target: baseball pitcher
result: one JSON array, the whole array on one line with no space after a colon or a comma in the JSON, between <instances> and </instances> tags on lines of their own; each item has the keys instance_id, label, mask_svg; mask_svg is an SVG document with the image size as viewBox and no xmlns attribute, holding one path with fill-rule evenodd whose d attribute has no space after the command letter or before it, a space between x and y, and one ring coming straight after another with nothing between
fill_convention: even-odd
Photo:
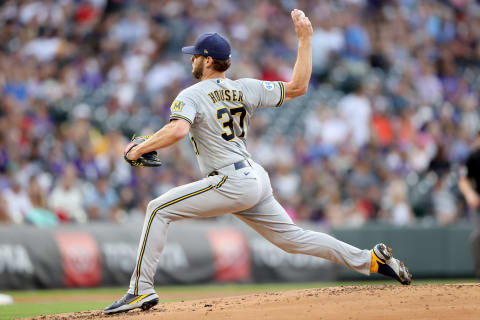
<instances>
[{"instance_id":1,"label":"baseball pitcher","mask_svg":"<svg viewBox=\"0 0 480 320\"><path fill-rule=\"evenodd\" d=\"M142 156L174 144L189 134L204 179L175 188L149 202L138 250L137 259L128 291L124 297L105 309L104 313L116 313L138 308L146 310L158 303L158 296L155 292L153 280L161 252L165 245L169 223L180 219L212 217L228 213L232 213L274 244L287 252L312 255L333 261L366 275L377 272L394 278L403 284L410 284L411 276L403 263L392 257L391 249L380 243L370 250L362 250L340 241L326 234L305 230L295 225L285 211L273 196L268 173L252 159L246 147L246 141L250 119L257 108L279 108L286 102L306 93L312 70L312 55L311 51L312 25L302 11L295 9L291 14L298 40L298 51L291 81L285 83L280 81L271 82L252 79L231 80L224 76L231 63L231 50L228 41L215 32L201 35L193 46L183 48L182 52L191 55L192 73L199 82L183 90L172 103L170 122L149 138L139 143L130 143L125 152L125 159L136 165L142 165Z\"/></svg>"}]
</instances>

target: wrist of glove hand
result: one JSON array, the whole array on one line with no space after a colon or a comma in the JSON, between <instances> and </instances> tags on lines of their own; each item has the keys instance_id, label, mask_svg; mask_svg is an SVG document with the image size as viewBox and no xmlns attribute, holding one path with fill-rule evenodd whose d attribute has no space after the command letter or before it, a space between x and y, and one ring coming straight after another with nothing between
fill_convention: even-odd
<instances>
[{"instance_id":1,"label":"wrist of glove hand","mask_svg":"<svg viewBox=\"0 0 480 320\"><path fill-rule=\"evenodd\" d=\"M136 167L140 166L147 167L156 167L161 166L161 162L158 157L157 151L152 151L141 155L137 157L134 153L133 149L140 144L150 138L150 136L144 136L136 137L134 136L129 144L125 147L124 154L124 160L132 166ZM128 158L132 153L132 159Z\"/></svg>"}]
</instances>

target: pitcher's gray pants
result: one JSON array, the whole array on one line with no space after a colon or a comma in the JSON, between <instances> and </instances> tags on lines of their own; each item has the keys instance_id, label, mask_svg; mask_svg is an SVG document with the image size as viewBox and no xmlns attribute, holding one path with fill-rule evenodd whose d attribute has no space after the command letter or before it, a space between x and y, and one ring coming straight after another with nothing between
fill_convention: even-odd
<instances>
[{"instance_id":1,"label":"pitcher's gray pants","mask_svg":"<svg viewBox=\"0 0 480 320\"><path fill-rule=\"evenodd\" d=\"M334 238L326 234L302 229L293 223L290 217L272 195L272 190L267 172L259 165L250 160L252 166L237 170L231 165L218 170L220 174L185 185L174 188L149 203L147 210L137 255L137 260L130 284L129 293L136 295L154 293L153 281L160 255L166 243L168 226L170 222L186 218L198 218L218 216L227 213L232 213L250 226L269 241L289 253L300 253L324 258L343 265L366 275L370 275L371 255L370 250L362 250Z\"/></svg>"}]
</instances>

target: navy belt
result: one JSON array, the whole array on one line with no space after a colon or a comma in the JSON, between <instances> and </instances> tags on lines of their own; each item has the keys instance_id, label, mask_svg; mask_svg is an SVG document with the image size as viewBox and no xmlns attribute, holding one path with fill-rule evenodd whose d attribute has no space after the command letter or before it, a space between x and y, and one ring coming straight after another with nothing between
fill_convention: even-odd
<instances>
[{"instance_id":1,"label":"navy belt","mask_svg":"<svg viewBox=\"0 0 480 320\"><path fill-rule=\"evenodd\" d=\"M249 162L246 160L243 160L236 162L233 164L236 171L237 170L244 168L248 166L251 166ZM208 176L212 176L219 175L219 172L217 170L213 170Z\"/></svg>"}]
</instances>

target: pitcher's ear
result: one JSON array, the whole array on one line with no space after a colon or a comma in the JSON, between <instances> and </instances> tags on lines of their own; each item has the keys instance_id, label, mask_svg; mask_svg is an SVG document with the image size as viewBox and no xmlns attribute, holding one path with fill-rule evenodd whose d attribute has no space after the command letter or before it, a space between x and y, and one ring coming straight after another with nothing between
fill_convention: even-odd
<instances>
[{"instance_id":1,"label":"pitcher's ear","mask_svg":"<svg viewBox=\"0 0 480 320\"><path fill-rule=\"evenodd\" d=\"M208 66L212 66L214 62L214 60L211 56L207 56L205 59L207 67Z\"/></svg>"}]
</instances>

